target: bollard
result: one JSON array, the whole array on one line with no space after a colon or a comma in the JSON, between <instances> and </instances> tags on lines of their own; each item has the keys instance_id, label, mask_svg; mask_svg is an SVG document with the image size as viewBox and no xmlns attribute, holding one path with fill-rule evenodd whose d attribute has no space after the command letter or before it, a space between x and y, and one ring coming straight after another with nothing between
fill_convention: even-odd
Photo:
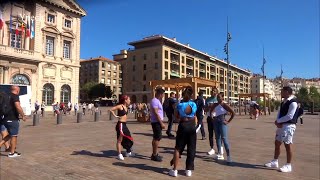
<instances>
[{"instance_id":1,"label":"bollard","mask_svg":"<svg viewBox=\"0 0 320 180\"><path fill-rule=\"evenodd\" d=\"M57 124L62 124L62 114L60 113L58 114L57 115Z\"/></svg>"},{"instance_id":2,"label":"bollard","mask_svg":"<svg viewBox=\"0 0 320 180\"><path fill-rule=\"evenodd\" d=\"M135 111L135 119L137 119L137 111Z\"/></svg>"},{"instance_id":3,"label":"bollard","mask_svg":"<svg viewBox=\"0 0 320 180\"><path fill-rule=\"evenodd\" d=\"M39 116L40 118L39 114L34 114L33 117L33 126L35 126L39 125Z\"/></svg>"},{"instance_id":4,"label":"bollard","mask_svg":"<svg viewBox=\"0 0 320 180\"><path fill-rule=\"evenodd\" d=\"M109 110L109 120L112 120L112 114Z\"/></svg>"},{"instance_id":5,"label":"bollard","mask_svg":"<svg viewBox=\"0 0 320 180\"><path fill-rule=\"evenodd\" d=\"M95 112L94 120L95 122L99 121L99 112Z\"/></svg>"},{"instance_id":6,"label":"bollard","mask_svg":"<svg viewBox=\"0 0 320 180\"><path fill-rule=\"evenodd\" d=\"M77 123L81 123L82 121L82 114L83 113L79 112L77 114Z\"/></svg>"}]
</instances>

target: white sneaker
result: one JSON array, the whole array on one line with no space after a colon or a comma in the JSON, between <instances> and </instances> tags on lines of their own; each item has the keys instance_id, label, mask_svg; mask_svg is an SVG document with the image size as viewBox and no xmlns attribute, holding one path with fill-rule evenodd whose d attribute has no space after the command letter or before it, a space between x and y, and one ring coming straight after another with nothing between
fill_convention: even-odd
<instances>
[{"instance_id":1,"label":"white sneaker","mask_svg":"<svg viewBox=\"0 0 320 180\"><path fill-rule=\"evenodd\" d=\"M22 155L20 153L16 152L12 153L9 153L8 156L10 158L20 157Z\"/></svg>"},{"instance_id":2,"label":"white sneaker","mask_svg":"<svg viewBox=\"0 0 320 180\"><path fill-rule=\"evenodd\" d=\"M208 153L208 155L214 155L215 154L215 150L213 149L211 149Z\"/></svg>"},{"instance_id":3,"label":"white sneaker","mask_svg":"<svg viewBox=\"0 0 320 180\"><path fill-rule=\"evenodd\" d=\"M177 170L173 170L173 169L169 171L169 175L175 177L179 176L178 175L178 171Z\"/></svg>"},{"instance_id":4,"label":"white sneaker","mask_svg":"<svg viewBox=\"0 0 320 180\"><path fill-rule=\"evenodd\" d=\"M279 167L278 162L278 160L273 160L265 164L266 167L273 168L278 168Z\"/></svg>"},{"instance_id":5,"label":"white sneaker","mask_svg":"<svg viewBox=\"0 0 320 180\"><path fill-rule=\"evenodd\" d=\"M132 152L128 152L130 153L126 152L125 155L125 157L134 157L136 155Z\"/></svg>"},{"instance_id":6,"label":"white sneaker","mask_svg":"<svg viewBox=\"0 0 320 180\"><path fill-rule=\"evenodd\" d=\"M282 172L286 172L284 173L288 172L292 172L292 168L291 164L285 164L284 166L280 168L281 173Z\"/></svg>"},{"instance_id":7,"label":"white sneaker","mask_svg":"<svg viewBox=\"0 0 320 180\"><path fill-rule=\"evenodd\" d=\"M217 160L224 160L224 156L220 154L217 154L215 158Z\"/></svg>"},{"instance_id":8,"label":"white sneaker","mask_svg":"<svg viewBox=\"0 0 320 180\"><path fill-rule=\"evenodd\" d=\"M224 149L222 145L220 150L221 154L222 156L224 153Z\"/></svg>"},{"instance_id":9,"label":"white sneaker","mask_svg":"<svg viewBox=\"0 0 320 180\"><path fill-rule=\"evenodd\" d=\"M232 163L232 161L231 156L227 156L227 163Z\"/></svg>"},{"instance_id":10,"label":"white sneaker","mask_svg":"<svg viewBox=\"0 0 320 180\"><path fill-rule=\"evenodd\" d=\"M192 171L190 170L186 170L185 172L187 177L191 177L192 175Z\"/></svg>"},{"instance_id":11,"label":"white sneaker","mask_svg":"<svg viewBox=\"0 0 320 180\"><path fill-rule=\"evenodd\" d=\"M124 159L123 155L121 154L119 154L117 158L119 160L123 161Z\"/></svg>"}]
</instances>

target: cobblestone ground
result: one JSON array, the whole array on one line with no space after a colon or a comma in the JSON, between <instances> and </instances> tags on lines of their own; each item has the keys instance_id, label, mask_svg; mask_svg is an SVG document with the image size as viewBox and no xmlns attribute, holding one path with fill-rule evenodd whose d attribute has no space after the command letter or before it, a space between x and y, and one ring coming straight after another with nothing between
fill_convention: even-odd
<instances>
[{"instance_id":1,"label":"cobblestone ground","mask_svg":"<svg viewBox=\"0 0 320 180\"><path fill-rule=\"evenodd\" d=\"M126 158L124 162L116 160L115 144L116 140L115 128L116 120L110 121L106 108L104 108L99 122L93 122L93 115L85 115L83 123L76 123L76 115L63 116L63 125L56 125L56 118L48 111L45 118L41 118L39 126L32 126L32 119L21 123L21 131L18 141L18 151L22 153L21 157L9 159L2 148L0 159L0 180L7 180L29 179L36 180L62 180L95 179L93 180L118 179L166 179L171 178L167 175L175 141L164 137L160 144L160 154L165 157L162 163L150 161L152 133L150 123L139 123L133 119L132 113L128 125L135 140L134 149L138 156L131 158ZM216 161L206 153L209 149L208 141L200 140L200 134L197 144L197 156L195 160L195 170L191 179L278 179L310 179L319 180L319 116L305 115L304 126L298 125L294 140L294 153L293 166L294 172L287 174L281 173L275 170L266 169L262 165L273 158L275 127L273 123L276 115L274 112L271 116L263 116L257 121L251 120L246 116L237 116L229 127L229 136L231 147L231 151L234 163L230 166L226 165L223 161ZM186 158L183 154L180 165L179 179L186 178L183 171ZM286 159L284 145L281 150L280 166L284 164Z\"/></svg>"}]
</instances>

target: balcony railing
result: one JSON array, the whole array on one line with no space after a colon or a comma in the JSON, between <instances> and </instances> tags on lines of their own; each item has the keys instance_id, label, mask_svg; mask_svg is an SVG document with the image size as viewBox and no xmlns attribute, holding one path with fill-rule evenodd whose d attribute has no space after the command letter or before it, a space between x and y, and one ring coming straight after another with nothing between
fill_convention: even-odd
<instances>
[{"instance_id":1,"label":"balcony railing","mask_svg":"<svg viewBox=\"0 0 320 180\"><path fill-rule=\"evenodd\" d=\"M175 58L171 58L171 63L174 64L179 64L179 60Z\"/></svg>"},{"instance_id":2,"label":"balcony railing","mask_svg":"<svg viewBox=\"0 0 320 180\"><path fill-rule=\"evenodd\" d=\"M193 66L187 64L186 68L189 69L193 69Z\"/></svg>"},{"instance_id":3,"label":"balcony railing","mask_svg":"<svg viewBox=\"0 0 320 180\"><path fill-rule=\"evenodd\" d=\"M5 56L9 56L24 59L28 59L30 60L39 62L42 58L40 53L35 51L27 50L23 49L15 48L8 46L0 45L0 54Z\"/></svg>"},{"instance_id":4,"label":"balcony railing","mask_svg":"<svg viewBox=\"0 0 320 180\"><path fill-rule=\"evenodd\" d=\"M206 72L205 69L201 69L198 71L203 72L205 73Z\"/></svg>"}]
</instances>

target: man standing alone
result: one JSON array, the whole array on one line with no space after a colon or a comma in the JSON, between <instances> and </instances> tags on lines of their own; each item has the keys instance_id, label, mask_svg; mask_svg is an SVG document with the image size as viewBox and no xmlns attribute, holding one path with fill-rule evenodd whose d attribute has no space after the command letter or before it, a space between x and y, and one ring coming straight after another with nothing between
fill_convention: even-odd
<instances>
[{"instance_id":1,"label":"man standing alone","mask_svg":"<svg viewBox=\"0 0 320 180\"><path fill-rule=\"evenodd\" d=\"M3 124L6 128L10 134L3 138L3 139L0 143L0 147L6 142L10 140L11 140L10 152L7 157L16 157L21 156L21 154L15 151L17 143L17 138L19 131L19 114L21 115L21 119L26 122L26 117L20 105L19 97L20 89L18 86L11 86L11 92L8 97L9 97L9 105L10 105L8 113L4 116L3 120Z\"/></svg>"},{"instance_id":2,"label":"man standing alone","mask_svg":"<svg viewBox=\"0 0 320 180\"><path fill-rule=\"evenodd\" d=\"M157 88L156 91L155 96L151 101L151 109L150 113L151 119L150 118L153 131L153 139L152 144L153 152L151 158L151 160L160 162L162 161L162 157L158 155L158 149L159 143L162 137L162 129L166 128L163 122L163 107L161 101L163 97L165 90L164 90L161 88Z\"/></svg>"},{"instance_id":3,"label":"man standing alone","mask_svg":"<svg viewBox=\"0 0 320 180\"><path fill-rule=\"evenodd\" d=\"M173 138L175 136L171 133L173 122L174 107L173 107L176 102L175 95L175 94L176 93L172 92L171 91L170 96L166 101L168 101L167 104L168 108L167 106L165 110L166 112L166 114L168 118L168 127L166 133L167 134L169 138Z\"/></svg>"},{"instance_id":4,"label":"man standing alone","mask_svg":"<svg viewBox=\"0 0 320 180\"><path fill-rule=\"evenodd\" d=\"M276 133L275 144L274 159L268 163L265 164L266 167L274 168L278 168L278 160L280 153L280 147L283 141L286 149L287 159L287 164L286 164L281 168L280 169L281 172L291 172L292 170L291 162L292 158L292 151L293 135L295 131L298 117L297 103L293 95L292 94L292 89L289 87L283 87L281 91L281 95L284 99L284 100L281 104L275 124L277 127Z\"/></svg>"}]
</instances>

